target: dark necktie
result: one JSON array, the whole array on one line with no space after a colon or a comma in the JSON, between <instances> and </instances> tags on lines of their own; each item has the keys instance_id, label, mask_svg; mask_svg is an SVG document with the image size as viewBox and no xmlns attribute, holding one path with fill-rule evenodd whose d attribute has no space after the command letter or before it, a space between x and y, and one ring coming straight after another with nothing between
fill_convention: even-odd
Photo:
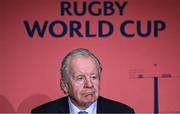
<instances>
[{"instance_id":1,"label":"dark necktie","mask_svg":"<svg viewBox=\"0 0 180 114\"><path fill-rule=\"evenodd\" d=\"M78 112L78 114L87 114L89 113L85 111L82 111Z\"/></svg>"}]
</instances>

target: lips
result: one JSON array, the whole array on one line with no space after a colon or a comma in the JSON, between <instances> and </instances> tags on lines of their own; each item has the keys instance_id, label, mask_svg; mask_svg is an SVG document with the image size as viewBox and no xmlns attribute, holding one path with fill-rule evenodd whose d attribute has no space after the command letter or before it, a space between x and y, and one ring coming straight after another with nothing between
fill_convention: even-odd
<instances>
[{"instance_id":1,"label":"lips","mask_svg":"<svg viewBox=\"0 0 180 114\"><path fill-rule=\"evenodd\" d=\"M90 93L86 93L85 96L89 96L90 94L92 96L96 93L94 92Z\"/></svg>"},{"instance_id":2,"label":"lips","mask_svg":"<svg viewBox=\"0 0 180 114\"><path fill-rule=\"evenodd\" d=\"M82 95L86 96L90 95L94 95L95 93L95 91L93 90L89 91L84 91L83 90Z\"/></svg>"}]
</instances>

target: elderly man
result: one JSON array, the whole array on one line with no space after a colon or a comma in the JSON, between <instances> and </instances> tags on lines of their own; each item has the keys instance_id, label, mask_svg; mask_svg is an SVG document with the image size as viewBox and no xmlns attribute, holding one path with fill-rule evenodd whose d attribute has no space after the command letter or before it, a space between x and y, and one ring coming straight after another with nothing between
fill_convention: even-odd
<instances>
[{"instance_id":1,"label":"elderly man","mask_svg":"<svg viewBox=\"0 0 180 114\"><path fill-rule=\"evenodd\" d=\"M32 113L61 113L82 114L88 114L107 113L134 113L134 110L130 107L126 105L116 101L110 100L106 98L99 96L100 82L102 69L100 61L99 61L95 55L88 50L83 48L79 48L79 49L74 50L69 53L65 56L61 66L61 88L65 94L69 95L67 96L59 99L42 105L32 110Z\"/></svg>"}]
</instances>

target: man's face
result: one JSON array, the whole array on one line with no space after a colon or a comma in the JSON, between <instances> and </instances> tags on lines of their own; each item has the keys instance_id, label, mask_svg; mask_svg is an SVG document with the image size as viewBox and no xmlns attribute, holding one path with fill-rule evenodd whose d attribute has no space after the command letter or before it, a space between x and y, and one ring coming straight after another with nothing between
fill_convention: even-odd
<instances>
[{"instance_id":1,"label":"man's face","mask_svg":"<svg viewBox=\"0 0 180 114\"><path fill-rule=\"evenodd\" d=\"M80 107L86 107L93 103L95 101L96 101L99 95L99 79L97 66L94 60L90 57L85 57L77 56L79 57L74 57L70 58L69 64L70 62L69 68L70 74L69 72L69 77L68 88L67 86L68 93L71 98L72 102L76 105Z\"/></svg>"}]
</instances>

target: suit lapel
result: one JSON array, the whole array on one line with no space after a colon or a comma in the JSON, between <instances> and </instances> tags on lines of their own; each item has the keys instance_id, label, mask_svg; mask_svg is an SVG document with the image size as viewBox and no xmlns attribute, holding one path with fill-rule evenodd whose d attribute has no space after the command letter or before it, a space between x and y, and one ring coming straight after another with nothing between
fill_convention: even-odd
<instances>
[{"instance_id":1,"label":"suit lapel","mask_svg":"<svg viewBox=\"0 0 180 114\"><path fill-rule=\"evenodd\" d=\"M57 108L59 113L69 113L69 106L68 101L68 97L66 97L62 98L60 101L59 99L58 106Z\"/></svg>"},{"instance_id":2,"label":"suit lapel","mask_svg":"<svg viewBox=\"0 0 180 114\"><path fill-rule=\"evenodd\" d=\"M103 113L104 112L103 109L103 105L102 107L103 103L102 105L102 99L99 95L99 97L97 101L97 113Z\"/></svg>"}]
</instances>

